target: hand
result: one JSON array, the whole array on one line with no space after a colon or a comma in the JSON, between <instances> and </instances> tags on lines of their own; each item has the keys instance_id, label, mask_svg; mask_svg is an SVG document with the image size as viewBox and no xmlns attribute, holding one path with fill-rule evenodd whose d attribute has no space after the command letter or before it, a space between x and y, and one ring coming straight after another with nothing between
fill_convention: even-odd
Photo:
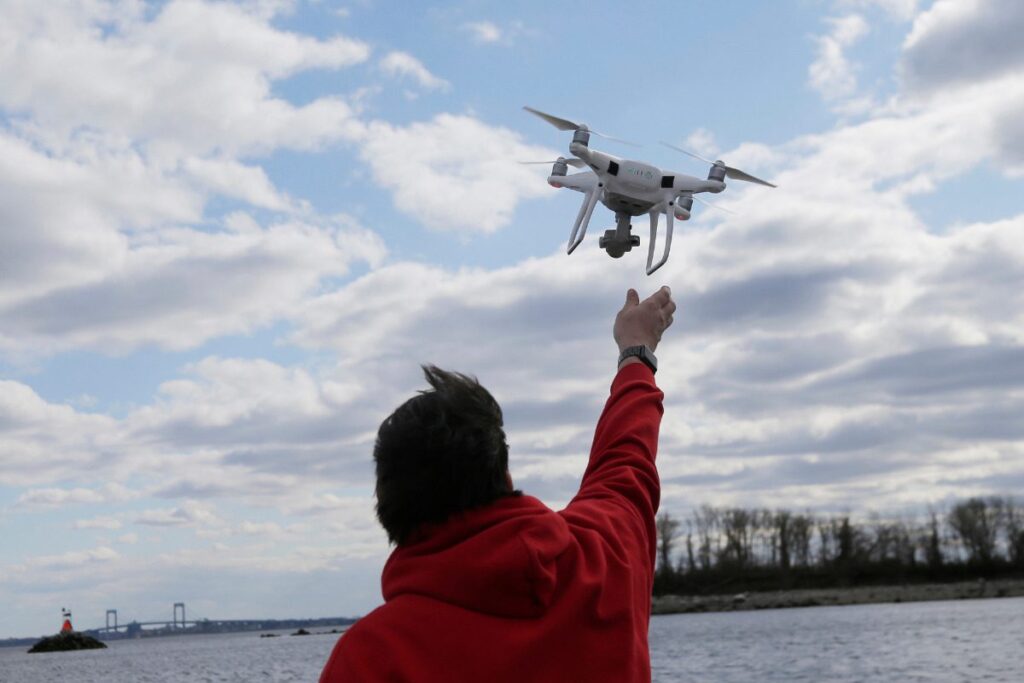
<instances>
[{"instance_id":1,"label":"hand","mask_svg":"<svg viewBox=\"0 0 1024 683\"><path fill-rule=\"evenodd\" d=\"M620 352L629 346L645 345L653 352L656 348L664 331L673 323L673 315L677 305L672 301L670 289L665 285L641 303L638 294L633 288L628 290L625 304L616 317L613 329L613 335Z\"/></svg>"}]
</instances>

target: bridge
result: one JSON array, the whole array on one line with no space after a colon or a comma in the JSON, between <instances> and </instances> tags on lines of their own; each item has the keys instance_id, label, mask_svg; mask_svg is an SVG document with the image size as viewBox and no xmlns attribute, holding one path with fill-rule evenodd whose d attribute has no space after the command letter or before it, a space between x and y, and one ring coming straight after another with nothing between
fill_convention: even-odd
<instances>
[{"instance_id":1,"label":"bridge","mask_svg":"<svg viewBox=\"0 0 1024 683\"><path fill-rule=\"evenodd\" d=\"M118 623L118 613L116 609L107 609L105 618L106 622L104 627L88 630L92 632L103 634L117 633L123 631L127 633L145 627L156 627L169 630L182 629L208 623L215 623L205 619L189 621L186 618L185 603L176 601L173 605L172 620L168 621L159 620L151 621L134 621L127 623Z\"/></svg>"},{"instance_id":2,"label":"bridge","mask_svg":"<svg viewBox=\"0 0 1024 683\"><path fill-rule=\"evenodd\" d=\"M150 635L171 635L177 633L209 633L251 631L352 624L356 619L344 617L313 619L261 619L239 620L215 620L203 618L190 620L186 619L186 610L184 602L175 602L173 607L171 620L132 621L128 623L119 622L117 609L106 610L105 624L102 628L89 629L85 632L101 637L113 638L136 637L141 636L144 630Z\"/></svg>"}]
</instances>

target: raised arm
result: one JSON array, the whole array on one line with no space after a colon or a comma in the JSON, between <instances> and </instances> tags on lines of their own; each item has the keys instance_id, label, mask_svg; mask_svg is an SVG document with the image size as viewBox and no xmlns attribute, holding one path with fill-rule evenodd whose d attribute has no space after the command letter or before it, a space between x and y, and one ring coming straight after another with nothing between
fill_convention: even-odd
<instances>
[{"instance_id":1,"label":"raised arm","mask_svg":"<svg viewBox=\"0 0 1024 683\"><path fill-rule=\"evenodd\" d=\"M653 562L655 543L654 520L660 496L660 486L655 461L662 410L663 395L654 382L654 372L640 354L620 359L618 374L613 381L610 395L596 429L589 462L578 493L565 511L578 522L590 518L594 525L618 544L640 550ZM671 325L675 308L669 288L663 287L641 303L635 290L628 291L625 305L616 317L613 334L620 352L645 346L653 354L665 329Z\"/></svg>"}]
</instances>

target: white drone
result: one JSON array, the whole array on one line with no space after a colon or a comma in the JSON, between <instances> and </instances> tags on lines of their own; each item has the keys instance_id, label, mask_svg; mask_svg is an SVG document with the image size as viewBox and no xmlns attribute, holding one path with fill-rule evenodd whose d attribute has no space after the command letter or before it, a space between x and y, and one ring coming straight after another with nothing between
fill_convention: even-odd
<instances>
[{"instance_id":1,"label":"white drone","mask_svg":"<svg viewBox=\"0 0 1024 683\"><path fill-rule=\"evenodd\" d=\"M694 199L704 202L693 195L703 192L719 193L725 189L725 178L747 181L771 187L776 186L719 161L712 161L672 145L667 146L711 164L707 180L660 169L647 163L615 157L588 147L591 133L620 142L626 142L591 130L584 124L579 124L524 106L525 111L535 114L560 130L575 131L569 149L572 158L560 157L553 162L521 162L554 164L547 182L555 188L564 187L584 193L585 197L572 229L566 253L571 254L583 240L594 208L598 200L615 213L617 228L605 231L598 245L616 259L640 244L640 237L631 234L630 218L646 213L650 214L650 234L646 272L650 276L668 260L675 220L689 220ZM654 258L658 225L661 213L667 215L664 253L658 262L654 264ZM592 171L567 175L569 165L578 168L589 166Z\"/></svg>"}]
</instances>

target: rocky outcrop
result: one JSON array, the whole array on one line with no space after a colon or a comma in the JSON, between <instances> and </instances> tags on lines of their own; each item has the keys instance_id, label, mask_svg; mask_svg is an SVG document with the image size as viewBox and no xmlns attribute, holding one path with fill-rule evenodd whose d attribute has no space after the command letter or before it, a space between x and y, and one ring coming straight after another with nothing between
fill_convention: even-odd
<instances>
[{"instance_id":1,"label":"rocky outcrop","mask_svg":"<svg viewBox=\"0 0 1024 683\"><path fill-rule=\"evenodd\" d=\"M77 631L68 631L44 638L35 644L28 652L33 653L65 651L89 649L101 649L107 647L104 643L92 637Z\"/></svg>"}]
</instances>

